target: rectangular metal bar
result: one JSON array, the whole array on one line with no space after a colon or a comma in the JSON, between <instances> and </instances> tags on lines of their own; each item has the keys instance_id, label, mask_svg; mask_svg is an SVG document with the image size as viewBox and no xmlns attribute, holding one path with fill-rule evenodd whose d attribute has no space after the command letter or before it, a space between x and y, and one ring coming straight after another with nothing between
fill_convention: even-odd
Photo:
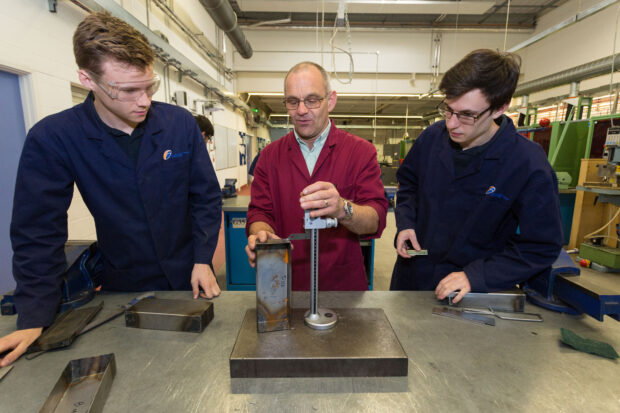
<instances>
[{"instance_id":1,"label":"rectangular metal bar","mask_svg":"<svg viewBox=\"0 0 620 413\"><path fill-rule=\"evenodd\" d=\"M424 256L428 255L428 250L424 249L419 250L411 249L407 249L407 251L406 251L409 256Z\"/></svg>"},{"instance_id":2,"label":"rectangular metal bar","mask_svg":"<svg viewBox=\"0 0 620 413\"><path fill-rule=\"evenodd\" d=\"M214 317L213 303L203 300L176 300L168 299L148 298L139 302L125 312L126 327L130 327L162 330L192 332L201 333Z\"/></svg>"},{"instance_id":3,"label":"rectangular metal bar","mask_svg":"<svg viewBox=\"0 0 620 413\"><path fill-rule=\"evenodd\" d=\"M74 360L69 362L42 407L39 413L70 412L83 412L96 413L102 411L116 372L115 358L113 353L104 355Z\"/></svg>"},{"instance_id":4,"label":"rectangular metal bar","mask_svg":"<svg viewBox=\"0 0 620 413\"><path fill-rule=\"evenodd\" d=\"M452 292L448 297L448 305L456 307L479 308L487 309L491 308L496 311L523 312L525 303L525 294L520 291L516 291L512 292L482 293L467 293L458 303L454 303L452 300L459 292Z\"/></svg>"},{"instance_id":5,"label":"rectangular metal bar","mask_svg":"<svg viewBox=\"0 0 620 413\"><path fill-rule=\"evenodd\" d=\"M80 333L83 328L93 319L103 306L103 301L99 305L77 309L70 309L60 315L49 328L48 327L37 340L29 346L27 353L34 353L69 346Z\"/></svg>"},{"instance_id":6,"label":"rectangular metal bar","mask_svg":"<svg viewBox=\"0 0 620 413\"><path fill-rule=\"evenodd\" d=\"M256 274L257 326L257 332L267 332L283 330L290 328L291 279L291 244L289 240L281 239L278 240L270 240L264 243L257 243L255 248L256 254Z\"/></svg>"},{"instance_id":7,"label":"rectangular metal bar","mask_svg":"<svg viewBox=\"0 0 620 413\"><path fill-rule=\"evenodd\" d=\"M304 317L305 309L292 309L292 329L274 332L268 334L258 334L255 327L256 319L256 309L247 310L229 360L231 378L298 377L361 377L408 376L408 358L382 309L370 308L358 308L354 309L333 309L339 315L339 322L330 330L316 330L304 326Z\"/></svg>"},{"instance_id":8,"label":"rectangular metal bar","mask_svg":"<svg viewBox=\"0 0 620 413\"><path fill-rule=\"evenodd\" d=\"M433 314L462 320L472 322L479 324L483 324L491 326L495 326L495 322L494 318L483 315L482 314L466 312L462 310L448 307L434 307L432 311Z\"/></svg>"},{"instance_id":9,"label":"rectangular metal bar","mask_svg":"<svg viewBox=\"0 0 620 413\"><path fill-rule=\"evenodd\" d=\"M4 367L0 368L0 380L1 380L11 371L14 366L15 365L11 365Z\"/></svg>"},{"instance_id":10,"label":"rectangular metal bar","mask_svg":"<svg viewBox=\"0 0 620 413\"><path fill-rule=\"evenodd\" d=\"M579 311L587 314L600 321L604 321L604 316L606 315L620 322L620 290L617 288L611 288L596 282L589 281L587 277L583 277L558 275L554 287L554 295L571 306Z\"/></svg>"}]
</instances>

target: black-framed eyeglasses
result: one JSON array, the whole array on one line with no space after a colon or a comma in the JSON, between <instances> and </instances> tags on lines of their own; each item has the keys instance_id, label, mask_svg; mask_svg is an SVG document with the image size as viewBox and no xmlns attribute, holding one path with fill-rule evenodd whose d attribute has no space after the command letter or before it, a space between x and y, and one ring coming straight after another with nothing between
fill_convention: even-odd
<instances>
[{"instance_id":1,"label":"black-framed eyeglasses","mask_svg":"<svg viewBox=\"0 0 620 413\"><path fill-rule=\"evenodd\" d=\"M156 73L152 79L143 81L113 82L104 81L101 77L89 71L88 73L98 86L112 99L124 102L135 102L145 93L150 99L159 88L161 82L160 78Z\"/></svg>"},{"instance_id":2,"label":"black-framed eyeglasses","mask_svg":"<svg viewBox=\"0 0 620 413\"><path fill-rule=\"evenodd\" d=\"M299 106L300 102L303 102L306 108L311 109L315 109L320 107L323 100L325 100L327 96L323 97L313 96L309 96L308 98L302 99L291 97L284 99L283 102L288 110L296 110Z\"/></svg>"},{"instance_id":3,"label":"black-framed eyeglasses","mask_svg":"<svg viewBox=\"0 0 620 413\"><path fill-rule=\"evenodd\" d=\"M472 125L481 117L492 108L489 106L488 108L476 115L474 115L467 113L462 113L453 111L445 102L441 102L436 108L438 111L444 118L449 119L455 114L460 123L467 125Z\"/></svg>"}]
</instances>

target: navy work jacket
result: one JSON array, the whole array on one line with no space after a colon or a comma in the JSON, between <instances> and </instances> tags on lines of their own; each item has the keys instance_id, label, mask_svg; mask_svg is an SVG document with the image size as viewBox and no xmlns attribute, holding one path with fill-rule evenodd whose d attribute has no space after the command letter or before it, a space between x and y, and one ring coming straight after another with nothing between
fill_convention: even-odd
<instances>
[{"instance_id":1,"label":"navy work jacket","mask_svg":"<svg viewBox=\"0 0 620 413\"><path fill-rule=\"evenodd\" d=\"M504 122L508 122L486 150L456 177L452 151L445 121L437 122L426 129L416 141L397 172L399 187L395 212L397 230L414 229L420 246L429 252L429 256L417 256L410 259L397 258L391 284L391 290L434 290L441 279L454 271L465 271L473 291L484 292L507 289L549 268L558 256L563 242L559 200L556 176L540 146L517 133L510 118L502 117Z\"/></svg>"},{"instance_id":2,"label":"navy work jacket","mask_svg":"<svg viewBox=\"0 0 620 413\"><path fill-rule=\"evenodd\" d=\"M84 103L41 120L28 133L20 160L16 184L11 232L14 253L13 271L17 284L15 295L19 329L50 325L59 303L61 276L66 266L64 247L67 237L67 211L72 199L74 182L95 221L98 243L103 258L102 286L104 290L129 291L191 289L190 280L193 263L211 263L217 241L221 219L221 194L214 170L195 120L186 109L154 101L146 118L137 164L133 163L121 147L106 130L95 110L92 92Z\"/></svg>"}]
</instances>

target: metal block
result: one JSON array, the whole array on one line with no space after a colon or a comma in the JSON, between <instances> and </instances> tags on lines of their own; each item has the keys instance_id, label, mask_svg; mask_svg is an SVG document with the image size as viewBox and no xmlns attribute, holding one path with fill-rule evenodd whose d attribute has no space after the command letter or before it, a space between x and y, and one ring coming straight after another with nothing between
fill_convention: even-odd
<instances>
[{"instance_id":1,"label":"metal block","mask_svg":"<svg viewBox=\"0 0 620 413\"><path fill-rule=\"evenodd\" d=\"M0 380L1 380L13 369L14 365L10 365L8 366L7 366L0 368ZM4 356L3 354L2 356Z\"/></svg>"},{"instance_id":2,"label":"metal block","mask_svg":"<svg viewBox=\"0 0 620 413\"><path fill-rule=\"evenodd\" d=\"M291 290L291 244L289 240L270 240L264 243L257 243L255 248L256 254L256 264L257 332L268 332L290 329L290 312Z\"/></svg>"},{"instance_id":3,"label":"metal block","mask_svg":"<svg viewBox=\"0 0 620 413\"><path fill-rule=\"evenodd\" d=\"M126 327L130 327L161 330L192 332L201 333L214 317L213 303L202 300L178 300L168 299L148 298L139 302L125 312Z\"/></svg>"},{"instance_id":4,"label":"metal block","mask_svg":"<svg viewBox=\"0 0 620 413\"><path fill-rule=\"evenodd\" d=\"M41 352L64 347L71 345L84 327L93 319L103 306L103 301L96 306L82 308L75 310L71 308L60 315L51 326L46 329L27 349L27 353Z\"/></svg>"},{"instance_id":5,"label":"metal block","mask_svg":"<svg viewBox=\"0 0 620 413\"><path fill-rule=\"evenodd\" d=\"M248 310L243 321L229 361L231 378L302 377L361 377L408 376L408 358L382 309L365 308L335 309L340 321L330 330L316 330L304 326L304 317L305 309L292 309L292 329L265 334L259 334L254 326L256 322L256 309Z\"/></svg>"},{"instance_id":6,"label":"metal block","mask_svg":"<svg viewBox=\"0 0 620 413\"><path fill-rule=\"evenodd\" d=\"M94 413L102 411L116 372L114 353L94 357L73 360L68 363L61 376L42 407L39 413L66 412L85 412Z\"/></svg>"},{"instance_id":7,"label":"metal block","mask_svg":"<svg viewBox=\"0 0 620 413\"><path fill-rule=\"evenodd\" d=\"M453 298L459 293L455 292L451 293L448 297L448 303L450 306L470 308L482 308L486 309L491 308L496 311L519 312L524 312L525 294L519 290L516 291L489 293L468 293L457 303L452 302Z\"/></svg>"}]
</instances>

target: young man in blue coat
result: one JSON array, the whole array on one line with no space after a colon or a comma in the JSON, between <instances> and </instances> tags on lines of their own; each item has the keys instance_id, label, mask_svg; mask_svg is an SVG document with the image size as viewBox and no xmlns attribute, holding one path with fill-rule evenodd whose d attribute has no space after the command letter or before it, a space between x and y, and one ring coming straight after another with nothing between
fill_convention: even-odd
<instances>
[{"instance_id":1,"label":"young man in blue coat","mask_svg":"<svg viewBox=\"0 0 620 413\"><path fill-rule=\"evenodd\" d=\"M439 300L456 291L455 303L470 291L487 292L510 288L549 268L558 256L563 242L557 180L542 148L516 132L513 122L503 114L508 107L519 77L520 61L516 55L489 50L475 50L467 55L444 75L439 88L447 97L437 108L445 119L428 127L415 142L397 173L399 187L395 212L397 228L396 246L398 254L391 282L391 290L434 290ZM428 249L428 255L410 256L406 251L410 249Z\"/></svg>"},{"instance_id":2,"label":"young man in blue coat","mask_svg":"<svg viewBox=\"0 0 620 413\"><path fill-rule=\"evenodd\" d=\"M189 112L176 106L150 101L160 82L153 70L154 54L145 37L125 22L106 13L96 13L87 17L77 28L73 41L80 82L91 91L84 103L41 120L29 131L20 160L15 191L11 236L14 251L13 271L17 284L14 297L18 312L17 331L0 339L0 353L11 350L0 362L2 367L16 360L53 320L61 298L60 284L65 265L64 245L67 239L67 211L71 201L75 183L94 218L103 269L97 281L108 291L193 290L193 298L218 296L220 291L210 265L216 245L221 219L221 194L213 168L196 122Z\"/></svg>"}]
</instances>

